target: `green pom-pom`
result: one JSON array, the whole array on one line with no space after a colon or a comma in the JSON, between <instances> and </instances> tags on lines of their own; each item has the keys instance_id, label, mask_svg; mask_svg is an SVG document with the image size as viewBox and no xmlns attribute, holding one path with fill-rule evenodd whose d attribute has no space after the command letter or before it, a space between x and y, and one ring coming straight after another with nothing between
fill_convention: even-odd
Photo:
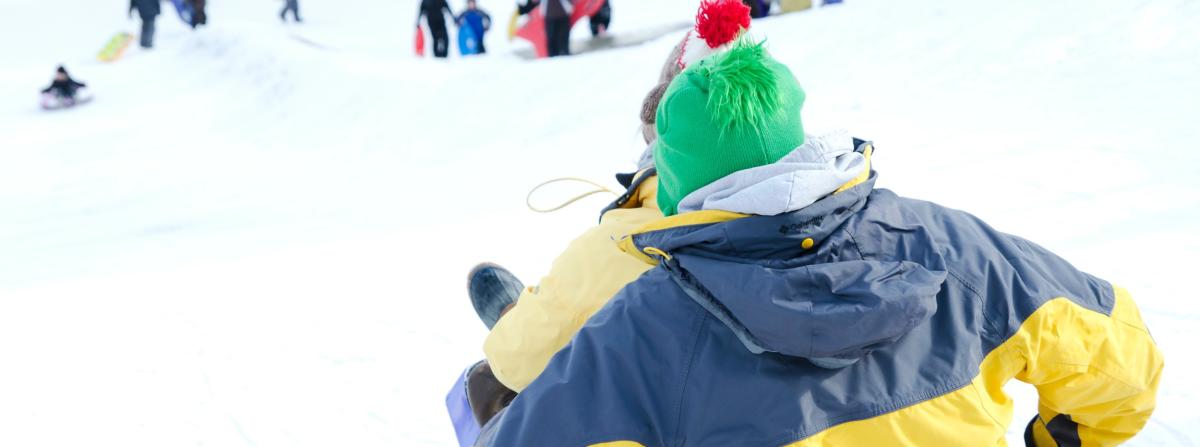
<instances>
[{"instance_id":1,"label":"green pom-pom","mask_svg":"<svg viewBox=\"0 0 1200 447\"><path fill-rule=\"evenodd\" d=\"M744 126L752 126L762 123L779 110L780 102L777 81L774 71L767 65L770 59L762 42L756 43L744 36L731 49L712 58L706 66L708 80L709 96L707 107L713 118L714 122L721 126L722 132Z\"/></svg>"}]
</instances>

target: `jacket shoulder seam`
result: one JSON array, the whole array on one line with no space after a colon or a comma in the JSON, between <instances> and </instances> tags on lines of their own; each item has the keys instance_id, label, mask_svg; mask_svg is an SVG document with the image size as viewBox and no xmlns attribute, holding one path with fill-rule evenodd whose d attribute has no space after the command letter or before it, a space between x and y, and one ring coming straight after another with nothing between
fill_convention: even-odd
<instances>
[{"instance_id":1,"label":"jacket shoulder seam","mask_svg":"<svg viewBox=\"0 0 1200 447\"><path fill-rule=\"evenodd\" d=\"M853 233L847 228L843 227L842 230L849 238L852 244L859 256L863 260L868 260L864 254L859 243L857 241Z\"/></svg>"},{"instance_id":2,"label":"jacket shoulder seam","mask_svg":"<svg viewBox=\"0 0 1200 447\"><path fill-rule=\"evenodd\" d=\"M1007 333L1007 331L1003 331L993 319L988 310L987 302L977 288L959 274L951 267L947 265L946 270L950 277L954 278L961 285L973 296L978 300L981 306L981 310L980 314L988 326L988 331L993 337L997 335Z\"/></svg>"}]
</instances>

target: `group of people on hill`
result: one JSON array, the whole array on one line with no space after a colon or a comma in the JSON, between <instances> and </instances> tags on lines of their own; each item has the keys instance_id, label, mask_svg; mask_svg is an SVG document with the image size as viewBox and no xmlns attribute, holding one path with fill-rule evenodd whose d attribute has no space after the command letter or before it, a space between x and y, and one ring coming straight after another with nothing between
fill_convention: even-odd
<instances>
[{"instance_id":1,"label":"group of people on hill","mask_svg":"<svg viewBox=\"0 0 1200 447\"><path fill-rule=\"evenodd\" d=\"M139 45L145 49L153 49L156 30L156 19L162 13L161 0L130 0L128 13L131 18L136 10L141 22L141 32L139 38ZM55 77L51 85L41 91L45 95L49 95L65 105L72 105L75 101L77 92L86 85L71 78L64 67L60 65L56 71ZM207 25L206 0L183 0L185 5L191 12L189 25L193 28ZM300 22L298 0L284 0L284 8L279 14L281 19L287 21L286 15L290 12L295 21Z\"/></svg>"},{"instance_id":2,"label":"group of people on hill","mask_svg":"<svg viewBox=\"0 0 1200 447\"><path fill-rule=\"evenodd\" d=\"M153 47L157 16L161 15L161 0L130 0L129 13L131 17L136 10L142 22L139 44L142 48L149 49ZM194 28L207 25L206 0L182 0L191 13L188 25ZM288 12L292 14L293 19L297 22L301 22L298 0L284 0L284 6L279 15L281 20L286 21Z\"/></svg>"},{"instance_id":3,"label":"group of people on hill","mask_svg":"<svg viewBox=\"0 0 1200 447\"><path fill-rule=\"evenodd\" d=\"M460 27L470 27L477 39L478 53L486 53L486 48L484 44L484 36L491 27L492 21L489 14L478 8L475 0L468 0L464 12L456 16L446 0L422 0L420 4L417 19L418 28L423 17L426 21L433 41L433 53L436 58L446 58L449 54L449 33L446 21L447 14Z\"/></svg>"},{"instance_id":4,"label":"group of people on hill","mask_svg":"<svg viewBox=\"0 0 1200 447\"><path fill-rule=\"evenodd\" d=\"M492 20L488 13L478 8L475 0L468 0L464 12L457 17L445 0L422 0L418 13L417 24L419 28L421 19L425 19L433 40L433 52L435 57L442 58L449 57L449 35L446 23L446 16L454 18L454 22L460 27L469 27L478 40L479 53L485 53L484 36L491 26ZM522 4L518 4L517 11L519 15L527 15L539 9L543 18L549 57L570 55L570 44L571 18L574 7L573 0L527 0ZM611 21L611 6L608 0L604 0L598 11L589 18L589 24L593 36L602 36L606 34Z\"/></svg>"},{"instance_id":5,"label":"group of people on hill","mask_svg":"<svg viewBox=\"0 0 1200 447\"><path fill-rule=\"evenodd\" d=\"M136 9L142 22L139 44L142 48L149 49L153 47L157 16L161 14L161 7L160 0L131 0L128 12L131 18ZM184 0L192 12L189 25L193 28L207 25L206 0Z\"/></svg>"},{"instance_id":6,"label":"group of people on hill","mask_svg":"<svg viewBox=\"0 0 1200 447\"><path fill-rule=\"evenodd\" d=\"M569 244L538 285L528 287L503 267L484 263L469 273L468 296L489 332L482 347L487 359L469 367L447 400L462 446L633 446L1004 445L1015 404L1003 388L1013 378L1034 386L1040 398L1037 415L1024 425L1025 444L1030 446L1117 445L1139 433L1153 412L1164 360L1127 290L1084 272L1034 242L997 231L973 215L876 188L875 144L843 133L806 134L801 114L807 95L792 72L750 33L750 9L738 0L704 0L695 28L667 55L655 86L645 96L640 117L646 148L635 173L617 176L627 190L601 212L600 221Z\"/></svg>"}]
</instances>

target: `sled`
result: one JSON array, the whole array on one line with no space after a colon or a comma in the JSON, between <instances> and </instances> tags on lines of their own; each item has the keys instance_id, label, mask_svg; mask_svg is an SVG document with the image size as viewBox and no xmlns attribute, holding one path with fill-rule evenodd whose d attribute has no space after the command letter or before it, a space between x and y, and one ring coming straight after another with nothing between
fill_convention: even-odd
<instances>
[{"instance_id":1,"label":"sled","mask_svg":"<svg viewBox=\"0 0 1200 447\"><path fill-rule=\"evenodd\" d=\"M469 447L473 445L479 436L481 428L475 418L466 394L466 380L468 374L475 365L471 365L457 379L446 397L446 406L460 447Z\"/></svg>"},{"instance_id":2,"label":"sled","mask_svg":"<svg viewBox=\"0 0 1200 447\"><path fill-rule=\"evenodd\" d=\"M529 12L527 21L517 29L514 35L530 42L533 46L537 58L544 58L549 56L545 28L545 20L540 7ZM603 5L605 0L574 0L574 6L570 21L571 28L581 19L595 15ZM514 22L510 22L510 27Z\"/></svg>"},{"instance_id":3,"label":"sled","mask_svg":"<svg viewBox=\"0 0 1200 447\"><path fill-rule=\"evenodd\" d=\"M518 11L514 10L507 27L507 37L510 42L514 40L517 36L517 33L520 27L520 15Z\"/></svg>"},{"instance_id":4,"label":"sled","mask_svg":"<svg viewBox=\"0 0 1200 447\"><path fill-rule=\"evenodd\" d=\"M480 53L480 39L469 26L460 26L458 29L458 42L460 54L463 56L475 55Z\"/></svg>"},{"instance_id":5,"label":"sled","mask_svg":"<svg viewBox=\"0 0 1200 447\"><path fill-rule=\"evenodd\" d=\"M689 28L695 25L689 22L681 22L672 24L647 29L618 33L608 33L603 36L571 41L571 55L578 55L640 45ZM529 60L541 57L532 48L514 51L518 57Z\"/></svg>"},{"instance_id":6,"label":"sled","mask_svg":"<svg viewBox=\"0 0 1200 447\"><path fill-rule=\"evenodd\" d=\"M186 0L170 0L175 9L179 18L188 26L192 26L195 12L190 2Z\"/></svg>"},{"instance_id":7,"label":"sled","mask_svg":"<svg viewBox=\"0 0 1200 447\"><path fill-rule=\"evenodd\" d=\"M73 100L68 100L52 93L43 93L40 104L42 109L48 111L68 109L80 106L91 102L93 98L85 89L80 89Z\"/></svg>"},{"instance_id":8,"label":"sled","mask_svg":"<svg viewBox=\"0 0 1200 447\"><path fill-rule=\"evenodd\" d=\"M813 5L813 0L780 0L780 7L782 13L796 12L811 9Z\"/></svg>"},{"instance_id":9,"label":"sled","mask_svg":"<svg viewBox=\"0 0 1200 447\"><path fill-rule=\"evenodd\" d=\"M109 40L98 54L97 59L102 62L113 62L121 58L130 45L135 40L135 36L127 32L120 32L115 35Z\"/></svg>"},{"instance_id":10,"label":"sled","mask_svg":"<svg viewBox=\"0 0 1200 447\"><path fill-rule=\"evenodd\" d=\"M419 24L416 29L416 34L414 38L414 48L416 56L420 57L424 57L425 53L425 34L423 29Z\"/></svg>"}]
</instances>

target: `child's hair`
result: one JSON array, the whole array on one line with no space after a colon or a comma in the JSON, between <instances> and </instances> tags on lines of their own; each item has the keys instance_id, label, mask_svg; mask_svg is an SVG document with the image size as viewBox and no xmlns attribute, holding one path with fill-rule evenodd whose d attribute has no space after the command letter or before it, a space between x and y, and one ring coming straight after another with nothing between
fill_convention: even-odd
<instances>
[{"instance_id":1,"label":"child's hair","mask_svg":"<svg viewBox=\"0 0 1200 447\"><path fill-rule=\"evenodd\" d=\"M673 48L661 70L658 84L650 90L644 99L641 110L642 134L647 143L653 141L658 135L655 127L657 109L669 85L682 70L678 63L686 41L682 41Z\"/></svg>"}]
</instances>

